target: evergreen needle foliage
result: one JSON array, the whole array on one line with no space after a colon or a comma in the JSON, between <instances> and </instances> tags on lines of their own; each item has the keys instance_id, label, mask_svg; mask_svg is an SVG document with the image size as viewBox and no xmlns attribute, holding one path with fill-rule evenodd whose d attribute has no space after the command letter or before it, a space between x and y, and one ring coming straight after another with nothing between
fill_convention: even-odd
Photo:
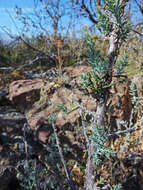
<instances>
[{"instance_id":1,"label":"evergreen needle foliage","mask_svg":"<svg viewBox=\"0 0 143 190\"><path fill-rule=\"evenodd\" d=\"M127 65L128 67L128 55L126 54L124 55L123 55L121 60L117 62L117 67L116 65L117 73L118 74L122 74L123 70Z\"/></svg>"},{"instance_id":2,"label":"evergreen needle foliage","mask_svg":"<svg viewBox=\"0 0 143 190\"><path fill-rule=\"evenodd\" d=\"M132 99L132 103L135 109L138 109L138 107L140 103L143 99L143 97L139 97L137 91L137 87L135 81L133 80L130 85L130 94L132 98L131 101Z\"/></svg>"},{"instance_id":3,"label":"evergreen needle foliage","mask_svg":"<svg viewBox=\"0 0 143 190\"><path fill-rule=\"evenodd\" d=\"M67 107L63 105L59 104L58 103L57 108L58 108L64 112L65 113L67 113L69 111Z\"/></svg>"},{"instance_id":4,"label":"evergreen needle foliage","mask_svg":"<svg viewBox=\"0 0 143 190\"><path fill-rule=\"evenodd\" d=\"M101 9L97 9L98 15L98 19L97 28L101 31L102 31L105 36L109 36L112 31L114 25L115 28L115 25L120 34L121 40L125 40L127 37L127 35L130 31L130 23L125 17L123 21L122 12L122 1L118 0L104 0L104 6L102 10ZM119 30L120 27L120 32Z\"/></svg>"},{"instance_id":5,"label":"evergreen needle foliage","mask_svg":"<svg viewBox=\"0 0 143 190\"><path fill-rule=\"evenodd\" d=\"M108 63L106 59L105 58L100 56L100 51L95 48L94 40L93 40L91 35L88 32L86 36L87 42L88 52L87 57L88 55L88 63L91 65L92 69L91 71L86 74L84 74L80 75L82 79L82 84L83 88L91 89L94 94L95 95L97 99L104 94L105 91L110 85L107 84L107 67Z\"/></svg>"},{"instance_id":6,"label":"evergreen needle foliage","mask_svg":"<svg viewBox=\"0 0 143 190\"><path fill-rule=\"evenodd\" d=\"M114 186L110 189L113 190L122 190L122 185L120 184L118 184Z\"/></svg>"},{"instance_id":7,"label":"evergreen needle foliage","mask_svg":"<svg viewBox=\"0 0 143 190\"><path fill-rule=\"evenodd\" d=\"M94 128L94 129L92 134L90 138L94 143L95 151L93 157L95 163L98 167L102 162L102 158L107 157L108 159L112 156L114 155L114 151L109 148L105 146L105 142L108 140L106 134L106 133L103 128L97 125L96 125L92 127Z\"/></svg>"}]
</instances>

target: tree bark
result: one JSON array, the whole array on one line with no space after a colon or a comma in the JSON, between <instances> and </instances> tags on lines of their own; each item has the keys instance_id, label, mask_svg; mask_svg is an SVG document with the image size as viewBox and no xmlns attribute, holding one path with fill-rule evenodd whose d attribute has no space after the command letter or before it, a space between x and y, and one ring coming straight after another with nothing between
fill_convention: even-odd
<instances>
[{"instance_id":1,"label":"tree bark","mask_svg":"<svg viewBox=\"0 0 143 190\"><path fill-rule=\"evenodd\" d=\"M95 190L98 188L94 186L95 177L94 175L96 166L95 165L93 159L93 155L95 150L94 143L95 142L91 141L88 148L88 158L86 168L86 179L84 189L87 190ZM95 121L95 125L103 126L104 128L104 121L106 109L106 98L101 98L98 103L97 109L96 112L94 119Z\"/></svg>"},{"instance_id":2,"label":"tree bark","mask_svg":"<svg viewBox=\"0 0 143 190\"><path fill-rule=\"evenodd\" d=\"M111 82L112 78L112 70L117 58L119 51L120 44L119 43L119 34L115 27L113 30L110 36L109 41L109 48L107 57L108 59L108 68L107 72L109 84ZM94 143L92 140L88 148L88 157L86 169L86 178L84 188L86 190L97 190L97 187L94 185L95 181L95 171L96 167L93 160L93 155L95 150ZM102 126L104 127L104 121L106 110L106 105L108 94L108 90L106 90L104 96L99 99L95 116L95 125Z\"/></svg>"},{"instance_id":3,"label":"tree bark","mask_svg":"<svg viewBox=\"0 0 143 190\"><path fill-rule=\"evenodd\" d=\"M118 26L114 21L114 14L113 16L113 22L110 17L110 14L109 16L102 5L101 7L101 1L99 0L94 0L94 4L96 7L97 8L101 10L103 14L104 15L110 20L111 20L110 23L112 28L109 38L109 47L107 57L107 61L108 61L106 69L106 77L107 83L109 86L112 80L113 68L116 62L117 58L118 54L119 56L119 51L121 44L122 40L121 38L122 26L119 25L121 24L120 22ZM97 188L98 187L94 187L95 180L95 176L96 167L93 160L93 155L95 151L94 142L91 140L88 146L88 157L86 169L86 178L84 188L86 190L96 190ZM106 109L106 104L108 96L108 88L104 93L102 98L101 96L99 100L97 100L98 104L95 116L95 125L98 125L104 127L104 121ZM130 0L120 0L120 16L124 16L124 9L126 5L126 3ZM82 8L88 13L89 19L90 17L88 6L84 5L84 0L82 2L83 7L80 8ZM95 21L98 22L98 21L99 20Z\"/></svg>"}]
</instances>

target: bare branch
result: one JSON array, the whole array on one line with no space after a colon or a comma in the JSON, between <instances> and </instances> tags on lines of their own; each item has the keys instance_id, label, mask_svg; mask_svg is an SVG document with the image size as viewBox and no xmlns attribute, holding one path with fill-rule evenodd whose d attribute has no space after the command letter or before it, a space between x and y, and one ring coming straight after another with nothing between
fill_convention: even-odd
<instances>
[{"instance_id":1,"label":"bare branch","mask_svg":"<svg viewBox=\"0 0 143 190\"><path fill-rule=\"evenodd\" d=\"M106 136L110 137L112 136L119 135L129 133L135 131L137 127L142 125L143 121L143 118L141 118L134 126L125 130L123 130L111 133Z\"/></svg>"},{"instance_id":2,"label":"bare branch","mask_svg":"<svg viewBox=\"0 0 143 190\"><path fill-rule=\"evenodd\" d=\"M138 0L135 0L135 2L137 5L142 15L143 15L143 5L142 7L140 2L140 4L136 1Z\"/></svg>"},{"instance_id":3,"label":"bare branch","mask_svg":"<svg viewBox=\"0 0 143 190\"><path fill-rule=\"evenodd\" d=\"M36 62L43 59L47 59L52 61L53 64L55 62L53 58L47 55L38 55L40 56L36 56L34 59L26 61L27 62L29 62L24 64L19 68L23 68L28 66L28 67L32 65ZM50 65L50 64L51 63L47 64Z\"/></svg>"},{"instance_id":4,"label":"bare branch","mask_svg":"<svg viewBox=\"0 0 143 190\"><path fill-rule=\"evenodd\" d=\"M134 29L131 30L140 36L143 37L143 34L138 31Z\"/></svg>"},{"instance_id":5,"label":"bare branch","mask_svg":"<svg viewBox=\"0 0 143 190\"><path fill-rule=\"evenodd\" d=\"M81 8L88 14L89 18L93 23L97 24L99 22L93 17L95 17L95 13L96 12L92 13L91 12L88 8L88 6L86 6L84 0L82 0L82 3Z\"/></svg>"},{"instance_id":6,"label":"bare branch","mask_svg":"<svg viewBox=\"0 0 143 190\"><path fill-rule=\"evenodd\" d=\"M120 135L132 132L137 129L134 127L130 128L128 128L128 129L115 132L111 133L106 136L110 137L113 136Z\"/></svg>"},{"instance_id":7,"label":"bare branch","mask_svg":"<svg viewBox=\"0 0 143 190\"><path fill-rule=\"evenodd\" d=\"M69 170L64 159L64 154L63 156L62 147L61 149L60 144L56 129L55 125L53 122L52 125L56 139L56 141L59 152L61 160L62 163L66 174L66 176L68 180L68 182L70 186L71 190L77 190L70 175Z\"/></svg>"}]
</instances>

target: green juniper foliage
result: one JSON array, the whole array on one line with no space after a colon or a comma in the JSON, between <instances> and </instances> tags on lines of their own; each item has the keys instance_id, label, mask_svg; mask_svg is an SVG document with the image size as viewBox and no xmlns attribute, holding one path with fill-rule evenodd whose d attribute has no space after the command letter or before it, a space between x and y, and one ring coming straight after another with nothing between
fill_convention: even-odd
<instances>
[{"instance_id":1,"label":"green juniper foliage","mask_svg":"<svg viewBox=\"0 0 143 190\"><path fill-rule=\"evenodd\" d=\"M118 0L104 0L104 6L102 10L101 9L97 9L98 15L98 20L97 27L101 32L102 30L105 36L109 36L112 31L114 24L114 28L116 25L117 30L119 30L121 40L125 40L127 37L127 35L130 31L130 22L126 19L123 20L122 13L122 1ZM120 31L119 29L120 27Z\"/></svg>"},{"instance_id":2,"label":"green juniper foliage","mask_svg":"<svg viewBox=\"0 0 143 190\"><path fill-rule=\"evenodd\" d=\"M61 164L60 157L58 149L56 142L55 136L53 133L50 137L51 142L49 146L48 144L46 147L47 154L48 153L46 157L47 162L51 164L49 165L55 164L53 163L57 163Z\"/></svg>"},{"instance_id":3,"label":"green juniper foliage","mask_svg":"<svg viewBox=\"0 0 143 190\"><path fill-rule=\"evenodd\" d=\"M95 151L93 157L94 161L97 166L100 166L102 162L102 160L100 160L104 157L110 158L110 157L114 155L114 151L109 148L105 146L105 142L108 140L107 137L106 133L103 128L97 125L93 126L94 128L92 135L91 134L90 138L94 143Z\"/></svg>"},{"instance_id":4,"label":"green juniper foliage","mask_svg":"<svg viewBox=\"0 0 143 190\"><path fill-rule=\"evenodd\" d=\"M55 123L56 119L56 114L54 112L52 115L51 113L49 120L48 119L49 124Z\"/></svg>"},{"instance_id":5,"label":"green juniper foliage","mask_svg":"<svg viewBox=\"0 0 143 190\"><path fill-rule=\"evenodd\" d=\"M117 74L122 74L123 70L127 65L128 67L128 55L126 54L124 55L123 55L121 60L117 62L116 68L117 70Z\"/></svg>"},{"instance_id":6,"label":"green juniper foliage","mask_svg":"<svg viewBox=\"0 0 143 190\"><path fill-rule=\"evenodd\" d=\"M98 11L98 21L99 21L97 25L97 27L101 32L101 27L102 29L102 30L105 36L108 36L110 33L112 26L110 22L109 23L109 19L107 19L107 17L103 14L102 13L100 10L101 9L96 10Z\"/></svg>"},{"instance_id":7,"label":"green juniper foliage","mask_svg":"<svg viewBox=\"0 0 143 190\"><path fill-rule=\"evenodd\" d=\"M32 190L34 188L36 189L38 187L37 180L36 180L38 177L38 173L36 171L36 160L29 160L25 163L24 168L24 173L21 173L21 176L22 180L20 184L23 189L24 190Z\"/></svg>"},{"instance_id":8,"label":"green juniper foliage","mask_svg":"<svg viewBox=\"0 0 143 190\"><path fill-rule=\"evenodd\" d=\"M63 111L64 113L68 113L69 110L68 109L66 106L60 104L59 103L56 107Z\"/></svg>"},{"instance_id":9,"label":"green juniper foliage","mask_svg":"<svg viewBox=\"0 0 143 190\"><path fill-rule=\"evenodd\" d=\"M132 98L131 101L132 99L132 103L135 109L137 109L139 105L143 98L143 97L139 97L137 91L137 87L135 81L133 80L130 85L130 94Z\"/></svg>"},{"instance_id":10,"label":"green juniper foliage","mask_svg":"<svg viewBox=\"0 0 143 190\"><path fill-rule=\"evenodd\" d=\"M71 106L73 106L73 108L69 110L66 106L59 104L57 105L57 109L58 108L63 111L64 114L68 114L67 115L76 110L79 108L74 102L71 102Z\"/></svg>"},{"instance_id":11,"label":"green juniper foliage","mask_svg":"<svg viewBox=\"0 0 143 190\"><path fill-rule=\"evenodd\" d=\"M92 70L86 74L81 75L82 81L83 79L82 86L85 88L90 88L98 100L99 96L100 97L104 96L107 89L108 88L113 84L110 83L109 76L109 70L114 68L108 68L109 64L108 63L108 56L106 57L101 57L100 52L100 50L96 50L94 41L90 34L88 33L87 32L86 38L88 50L87 59L92 68ZM130 24L125 17L123 20L122 13L122 1L118 0L106 0L105 2L104 0L104 5L101 9L97 9L98 15L98 19L97 28L101 31L103 31L104 35L110 37L111 32L115 29L120 39L118 43L121 44L121 42L127 38L128 34L130 31ZM118 64L117 69L118 73L122 73L121 72L126 65L127 67L127 55L124 55L122 59Z\"/></svg>"},{"instance_id":12,"label":"green juniper foliage","mask_svg":"<svg viewBox=\"0 0 143 190\"><path fill-rule=\"evenodd\" d=\"M90 88L96 97L97 99L104 94L105 90L111 85L107 85L107 63L108 63L106 59L100 56L100 51L95 48L93 39L89 33L87 33L86 37L87 41L87 45L89 49L88 50L88 63L91 65L92 69L91 71L86 74L84 74L80 75L82 79L82 84L83 88Z\"/></svg>"},{"instance_id":13,"label":"green juniper foliage","mask_svg":"<svg viewBox=\"0 0 143 190\"><path fill-rule=\"evenodd\" d=\"M91 71L86 74L81 75L83 88L90 90L97 100L98 103L102 103L104 108L104 99L106 103L106 99L109 91L107 90L113 85L112 78L112 74L114 69L116 68L118 74L121 74L124 68L128 63L128 58L125 54L120 61L116 61L118 56L120 47L122 43L127 37L130 30L130 25L126 18L123 15L124 5L123 1L117 0L103 0L104 6L98 6L97 9L98 19L97 27L104 35L109 37L109 50L107 56L101 56L100 50L95 49L96 45L92 37L89 33L86 36L87 45L88 49L87 60L91 67ZM105 146L105 143L108 141L106 133L103 126L100 126L95 123L90 138L90 144L92 148L92 156L94 163L95 161L96 166L101 167L103 163L103 159L106 158L110 159L110 157L115 155L115 152L110 149L110 148ZM113 185L112 190L120 190L122 185L118 184L114 186ZM92 188L92 179L88 183L90 184L90 188ZM87 173L87 176L90 177L89 173ZM87 185L87 189L89 189L88 187Z\"/></svg>"},{"instance_id":14,"label":"green juniper foliage","mask_svg":"<svg viewBox=\"0 0 143 190\"><path fill-rule=\"evenodd\" d=\"M112 190L122 190L122 185L120 184L116 184L118 185L114 185L111 189Z\"/></svg>"}]
</instances>

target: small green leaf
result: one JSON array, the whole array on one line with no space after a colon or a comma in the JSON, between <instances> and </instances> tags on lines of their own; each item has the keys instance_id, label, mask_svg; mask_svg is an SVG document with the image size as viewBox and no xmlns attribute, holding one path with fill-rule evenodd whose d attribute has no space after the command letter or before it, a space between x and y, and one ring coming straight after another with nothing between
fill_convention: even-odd
<instances>
[{"instance_id":1,"label":"small green leaf","mask_svg":"<svg viewBox=\"0 0 143 190\"><path fill-rule=\"evenodd\" d=\"M68 111L68 108L66 106L59 104L58 103L57 108L58 108L64 112L65 113L69 112Z\"/></svg>"},{"instance_id":2,"label":"small green leaf","mask_svg":"<svg viewBox=\"0 0 143 190\"><path fill-rule=\"evenodd\" d=\"M56 114L54 113L52 114L51 114L48 122L51 124L55 122L56 120Z\"/></svg>"}]
</instances>

